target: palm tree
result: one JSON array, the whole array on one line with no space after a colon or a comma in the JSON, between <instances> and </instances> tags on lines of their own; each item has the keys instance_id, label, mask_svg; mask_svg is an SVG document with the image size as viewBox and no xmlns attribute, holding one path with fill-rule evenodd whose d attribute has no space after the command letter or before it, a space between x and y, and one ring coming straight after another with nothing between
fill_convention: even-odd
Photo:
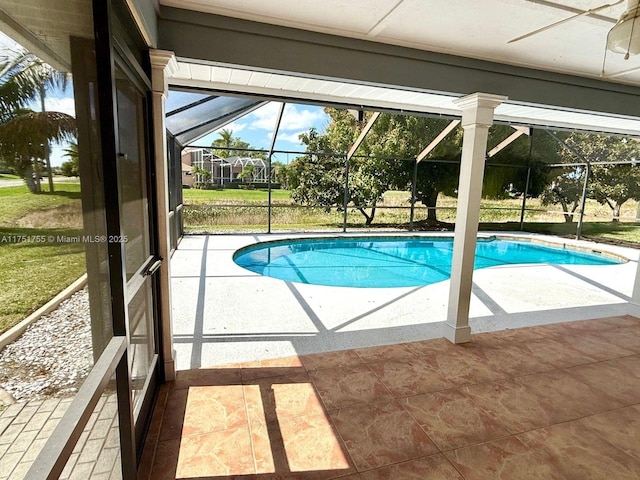
<instances>
[{"instance_id":1,"label":"palm tree","mask_svg":"<svg viewBox=\"0 0 640 480\"><path fill-rule=\"evenodd\" d=\"M80 175L79 170L79 157L78 144L75 142L70 142L67 148L64 149L65 155L69 159L61 164L61 168L62 174L69 177L73 176L77 177Z\"/></svg>"},{"instance_id":2,"label":"palm tree","mask_svg":"<svg viewBox=\"0 0 640 480\"><path fill-rule=\"evenodd\" d=\"M58 72L24 49L19 49L0 61L0 155L6 165L10 167L19 175L23 177L30 191L40 193L40 168L43 158L47 164L50 180L50 190L52 191L51 169L48 159L49 141L68 141L75 138L76 127L74 118L66 114L58 112L46 112L44 106L45 91L53 87L65 87L67 76ZM40 99L41 112L35 112L27 108L28 102Z\"/></svg>"},{"instance_id":3,"label":"palm tree","mask_svg":"<svg viewBox=\"0 0 640 480\"><path fill-rule=\"evenodd\" d=\"M253 165L248 165L243 168L243 170L238 174L238 178L242 178L244 182L245 179L249 179L249 181L253 181L255 173L255 166Z\"/></svg>"},{"instance_id":4,"label":"palm tree","mask_svg":"<svg viewBox=\"0 0 640 480\"><path fill-rule=\"evenodd\" d=\"M37 86L38 82L33 77L34 71L29 67L33 61L33 55L24 50L13 52L12 57L6 56L0 60L0 121L4 121L9 116L16 110L20 108L33 99L37 92Z\"/></svg>"},{"instance_id":5,"label":"palm tree","mask_svg":"<svg viewBox=\"0 0 640 480\"><path fill-rule=\"evenodd\" d=\"M233 137L233 130L227 129L223 129L218 133L219 137L212 142L212 146L215 147L227 148L232 147L237 139ZM216 149L215 154L220 157L225 158L232 156L232 152L229 150L220 150Z\"/></svg>"}]
</instances>

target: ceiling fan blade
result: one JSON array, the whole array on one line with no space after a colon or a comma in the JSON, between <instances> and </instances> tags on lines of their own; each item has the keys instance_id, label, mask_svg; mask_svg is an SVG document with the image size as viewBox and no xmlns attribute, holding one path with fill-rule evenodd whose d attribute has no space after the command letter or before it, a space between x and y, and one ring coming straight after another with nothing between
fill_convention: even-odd
<instances>
[{"instance_id":1,"label":"ceiling fan blade","mask_svg":"<svg viewBox=\"0 0 640 480\"><path fill-rule=\"evenodd\" d=\"M618 1L608 4L603 5L584 11L561 20L545 26L510 40L506 43L514 43L519 41L530 37L542 32L558 26L575 19L583 16L591 14L604 9L612 7L624 2L624 0L618 0Z\"/></svg>"}]
</instances>

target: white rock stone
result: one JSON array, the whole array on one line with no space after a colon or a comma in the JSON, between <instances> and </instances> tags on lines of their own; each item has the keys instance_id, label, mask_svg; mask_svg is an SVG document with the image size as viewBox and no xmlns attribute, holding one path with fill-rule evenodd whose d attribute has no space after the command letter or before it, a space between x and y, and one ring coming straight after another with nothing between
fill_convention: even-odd
<instances>
[{"instance_id":1,"label":"white rock stone","mask_svg":"<svg viewBox=\"0 0 640 480\"><path fill-rule=\"evenodd\" d=\"M79 291L66 300L54 311L42 317L28 328L21 337L0 351L0 386L20 402L42 398L71 395L75 393L90 370L93 364L88 294L86 288Z\"/></svg>"}]
</instances>

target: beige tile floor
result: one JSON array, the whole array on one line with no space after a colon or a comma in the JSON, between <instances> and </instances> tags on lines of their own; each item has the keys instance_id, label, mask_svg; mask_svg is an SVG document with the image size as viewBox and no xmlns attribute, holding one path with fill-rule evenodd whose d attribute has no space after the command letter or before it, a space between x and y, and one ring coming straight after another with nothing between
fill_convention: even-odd
<instances>
[{"instance_id":1,"label":"beige tile floor","mask_svg":"<svg viewBox=\"0 0 640 480\"><path fill-rule=\"evenodd\" d=\"M151 479L342 479L346 480L607 479L640 479L640 319L627 315L474 335L471 344L453 345L440 339L180 371L177 380L162 387L143 454L140 478Z\"/></svg>"}]
</instances>

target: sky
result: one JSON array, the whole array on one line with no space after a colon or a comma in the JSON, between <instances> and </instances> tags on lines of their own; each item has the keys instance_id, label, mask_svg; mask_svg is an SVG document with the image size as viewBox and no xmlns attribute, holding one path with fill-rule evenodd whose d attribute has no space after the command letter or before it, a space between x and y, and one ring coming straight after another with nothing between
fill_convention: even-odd
<instances>
[{"instance_id":1,"label":"sky","mask_svg":"<svg viewBox=\"0 0 640 480\"><path fill-rule=\"evenodd\" d=\"M324 130L328 124L330 118L324 112L322 107L297 104L286 104L276 141L275 150L281 150L298 151L303 152L306 148L299 140L299 135L308 131L313 127L320 131ZM233 135L248 143L255 148L268 150L271 144L278 113L281 106L281 102L270 102L245 116L227 125L223 129L233 130ZM219 138L219 130L203 137L194 143L200 146L210 145L215 139ZM296 154L274 154L273 160L287 163L297 156Z\"/></svg>"}]
</instances>

